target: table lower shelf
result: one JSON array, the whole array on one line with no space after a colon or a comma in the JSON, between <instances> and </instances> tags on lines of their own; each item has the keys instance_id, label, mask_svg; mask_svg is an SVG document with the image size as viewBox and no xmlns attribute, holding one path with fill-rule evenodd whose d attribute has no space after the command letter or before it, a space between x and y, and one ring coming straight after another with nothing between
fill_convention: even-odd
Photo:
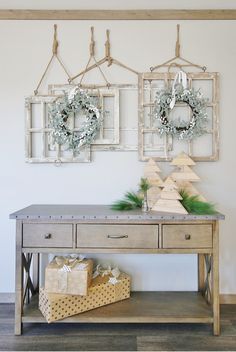
<instances>
[{"instance_id":1,"label":"table lower shelf","mask_svg":"<svg viewBox=\"0 0 236 352\"><path fill-rule=\"evenodd\" d=\"M212 323L213 321L211 306L207 304L201 294L197 292L132 292L130 298L125 300L89 311L57 321L57 323L129 323ZM45 319L38 308L38 298L36 295L32 300L32 302L25 307L22 319L23 322L39 323L46 322Z\"/></svg>"}]
</instances>

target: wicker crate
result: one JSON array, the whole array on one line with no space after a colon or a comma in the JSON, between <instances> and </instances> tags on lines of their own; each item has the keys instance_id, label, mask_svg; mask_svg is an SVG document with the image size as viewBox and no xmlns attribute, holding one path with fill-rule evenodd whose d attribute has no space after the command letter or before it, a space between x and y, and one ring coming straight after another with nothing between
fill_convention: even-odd
<instances>
[{"instance_id":1,"label":"wicker crate","mask_svg":"<svg viewBox=\"0 0 236 352\"><path fill-rule=\"evenodd\" d=\"M87 296L69 295L56 294L48 293L44 288L40 288L39 299L39 308L46 319L48 323L58 320L90 310L96 308L122 300L130 297L130 278L126 273L121 273L116 284L109 283L110 276L108 275L103 277L99 276L93 279Z\"/></svg>"}]
</instances>

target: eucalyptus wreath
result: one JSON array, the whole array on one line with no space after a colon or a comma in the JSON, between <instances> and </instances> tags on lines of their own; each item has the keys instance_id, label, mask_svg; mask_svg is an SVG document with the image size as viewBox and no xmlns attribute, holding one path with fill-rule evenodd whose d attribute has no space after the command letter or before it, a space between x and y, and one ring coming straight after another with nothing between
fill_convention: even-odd
<instances>
[{"instance_id":1,"label":"eucalyptus wreath","mask_svg":"<svg viewBox=\"0 0 236 352\"><path fill-rule=\"evenodd\" d=\"M158 131L161 135L165 133L176 137L181 140L185 139L190 140L207 132L205 127L207 120L207 114L206 110L207 104L207 100L203 96L200 90L189 89L185 88L185 89L180 85L175 89L173 97L173 90L169 89L170 88L161 90L156 93L156 98L154 103L154 107L153 116L157 119L158 123ZM191 108L192 112L190 121L188 122L181 120L180 117L175 121L170 121L169 116L171 109L170 104L174 98L175 102L182 102L187 104Z\"/></svg>"},{"instance_id":2,"label":"eucalyptus wreath","mask_svg":"<svg viewBox=\"0 0 236 352\"><path fill-rule=\"evenodd\" d=\"M101 121L101 112L94 104L94 98L89 96L88 93L76 86L76 87L69 91L65 92L64 96L58 98L50 105L49 112L50 126L52 129L51 135L54 141L60 145L65 145L69 149L76 153L79 153L81 146L90 145L94 140L99 129ZM70 128L70 119L74 119L75 114L81 114L85 120L85 121L79 129L75 131Z\"/></svg>"}]
</instances>

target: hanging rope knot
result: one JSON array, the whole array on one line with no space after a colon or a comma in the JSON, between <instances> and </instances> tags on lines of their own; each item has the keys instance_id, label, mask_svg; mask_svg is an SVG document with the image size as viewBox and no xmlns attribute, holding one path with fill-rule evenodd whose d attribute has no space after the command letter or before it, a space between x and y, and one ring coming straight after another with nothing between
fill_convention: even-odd
<instances>
[{"instance_id":1,"label":"hanging rope knot","mask_svg":"<svg viewBox=\"0 0 236 352\"><path fill-rule=\"evenodd\" d=\"M107 28L106 33L107 39L105 43L105 54L108 62L108 66L111 66L112 64L112 60L110 52L110 32Z\"/></svg>"},{"instance_id":2,"label":"hanging rope knot","mask_svg":"<svg viewBox=\"0 0 236 352\"><path fill-rule=\"evenodd\" d=\"M94 27L91 27L91 34L90 49L90 55L93 56L95 55L95 48L94 33Z\"/></svg>"},{"instance_id":3,"label":"hanging rope knot","mask_svg":"<svg viewBox=\"0 0 236 352\"><path fill-rule=\"evenodd\" d=\"M57 55L57 51L59 43L58 44L57 35L57 26L58 25L54 24L54 35L53 46L53 50L52 50L54 55Z\"/></svg>"},{"instance_id":4,"label":"hanging rope knot","mask_svg":"<svg viewBox=\"0 0 236 352\"><path fill-rule=\"evenodd\" d=\"M200 69L204 71L205 73L206 69L205 66L201 66L193 63L188 60L184 59L180 54L180 47L181 49L180 42L180 34L179 36L180 30L180 26L178 23L177 28L177 37L175 47L175 57L172 58L168 60L163 63L153 67L150 67L150 71L153 72L153 71L162 67L168 67L173 66L173 64L180 67L195 67ZM183 62L182 64L178 64L174 62L177 58Z\"/></svg>"},{"instance_id":5,"label":"hanging rope knot","mask_svg":"<svg viewBox=\"0 0 236 352\"><path fill-rule=\"evenodd\" d=\"M177 28L177 39L176 43L175 52L176 58L179 58L180 56L180 45L179 34L180 26L178 23Z\"/></svg>"},{"instance_id":6,"label":"hanging rope knot","mask_svg":"<svg viewBox=\"0 0 236 352\"><path fill-rule=\"evenodd\" d=\"M95 55L95 43L93 40L90 44L90 55L93 56Z\"/></svg>"},{"instance_id":7,"label":"hanging rope knot","mask_svg":"<svg viewBox=\"0 0 236 352\"><path fill-rule=\"evenodd\" d=\"M54 24L54 34L52 48L52 55L47 65L45 70L42 75L38 84L34 92L35 96L36 95L38 94L38 90L42 83L47 73L49 69L55 58L56 59L69 79L70 79L70 75L67 70L65 66L62 61L57 54L59 43L57 39L57 26L58 25Z\"/></svg>"}]
</instances>

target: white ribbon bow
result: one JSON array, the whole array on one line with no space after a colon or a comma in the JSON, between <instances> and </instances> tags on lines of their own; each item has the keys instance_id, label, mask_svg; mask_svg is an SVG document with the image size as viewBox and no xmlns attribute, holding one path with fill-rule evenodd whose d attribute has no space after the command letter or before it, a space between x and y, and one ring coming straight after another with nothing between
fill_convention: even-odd
<instances>
[{"instance_id":1,"label":"white ribbon bow","mask_svg":"<svg viewBox=\"0 0 236 352\"><path fill-rule=\"evenodd\" d=\"M95 278L100 275L100 276L105 277L103 276L111 275L108 282L114 285L118 283L119 282L118 278L120 275L120 271L118 267L111 269L111 266L108 266L108 268L102 268L100 264L98 264L93 274L93 278Z\"/></svg>"},{"instance_id":2,"label":"white ribbon bow","mask_svg":"<svg viewBox=\"0 0 236 352\"><path fill-rule=\"evenodd\" d=\"M74 98L75 94L76 95L78 88L77 86L73 88L68 92L68 99L70 103L71 103Z\"/></svg>"},{"instance_id":3,"label":"white ribbon bow","mask_svg":"<svg viewBox=\"0 0 236 352\"><path fill-rule=\"evenodd\" d=\"M83 256L71 255L69 256L55 256L54 259L59 267L60 266L62 267L58 270L65 272L70 272L73 270L71 269L78 266L76 265L83 265L79 263L84 260L84 258Z\"/></svg>"},{"instance_id":4,"label":"white ribbon bow","mask_svg":"<svg viewBox=\"0 0 236 352\"><path fill-rule=\"evenodd\" d=\"M173 109L175 105L176 99L176 86L177 84L182 85L183 89L187 89L187 75L184 71L180 70L176 75L174 79L174 81L172 87L172 99L169 106L170 106L170 109Z\"/></svg>"}]
</instances>

